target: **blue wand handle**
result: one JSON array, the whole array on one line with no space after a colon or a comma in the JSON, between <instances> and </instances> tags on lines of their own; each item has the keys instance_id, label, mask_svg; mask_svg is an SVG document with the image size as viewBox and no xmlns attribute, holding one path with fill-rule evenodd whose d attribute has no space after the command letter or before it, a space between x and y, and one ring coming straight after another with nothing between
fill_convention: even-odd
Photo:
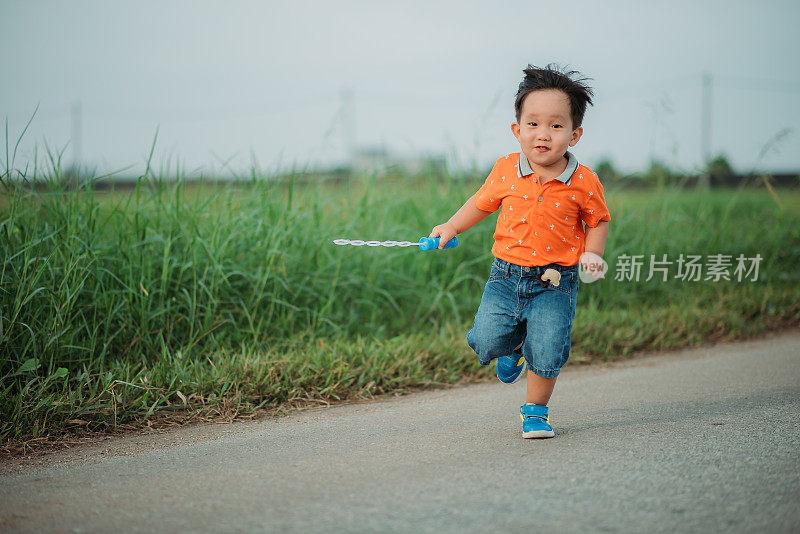
<instances>
[{"instance_id":1,"label":"blue wand handle","mask_svg":"<svg viewBox=\"0 0 800 534\"><path fill-rule=\"evenodd\" d=\"M437 250L439 246L440 241L440 237L424 237L419 240L419 246L420 250L424 251ZM455 248L458 244L458 237L454 237L447 242L446 242L443 248L445 249L450 248Z\"/></svg>"}]
</instances>

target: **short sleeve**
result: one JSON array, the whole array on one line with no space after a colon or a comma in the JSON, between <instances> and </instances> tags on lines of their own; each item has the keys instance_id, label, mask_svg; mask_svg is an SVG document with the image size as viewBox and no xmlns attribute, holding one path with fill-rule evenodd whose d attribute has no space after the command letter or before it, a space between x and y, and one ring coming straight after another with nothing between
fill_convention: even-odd
<instances>
[{"instance_id":1,"label":"short sleeve","mask_svg":"<svg viewBox=\"0 0 800 534\"><path fill-rule=\"evenodd\" d=\"M476 206L481 210L489 212L497 211L501 204L502 198L502 183L498 176L500 163L496 163L483 184L474 195Z\"/></svg>"},{"instance_id":2,"label":"short sleeve","mask_svg":"<svg viewBox=\"0 0 800 534\"><path fill-rule=\"evenodd\" d=\"M593 228L597 226L599 222L611 220L611 216L605 201L602 185L595 175L587 191L584 204L581 208L580 213L580 219L589 227Z\"/></svg>"}]
</instances>

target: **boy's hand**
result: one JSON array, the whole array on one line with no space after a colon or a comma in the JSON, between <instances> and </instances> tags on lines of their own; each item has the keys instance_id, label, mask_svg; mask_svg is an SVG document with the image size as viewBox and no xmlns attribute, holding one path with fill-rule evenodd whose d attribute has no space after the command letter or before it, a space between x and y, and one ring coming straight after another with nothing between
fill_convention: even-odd
<instances>
[{"instance_id":1,"label":"boy's hand","mask_svg":"<svg viewBox=\"0 0 800 534\"><path fill-rule=\"evenodd\" d=\"M458 232L453 224L449 222L443 224L435 226L430 233L429 237L440 237L439 245L438 249L443 250L444 245L451 239L456 236Z\"/></svg>"},{"instance_id":2,"label":"boy's hand","mask_svg":"<svg viewBox=\"0 0 800 534\"><path fill-rule=\"evenodd\" d=\"M439 237L440 239L438 250L443 250L444 245L461 232L465 232L478 222L482 220L490 214L490 212L481 210L477 206L474 196L471 196L457 212L445 223L434 227L429 236L430 237Z\"/></svg>"},{"instance_id":3,"label":"boy's hand","mask_svg":"<svg viewBox=\"0 0 800 534\"><path fill-rule=\"evenodd\" d=\"M597 280L604 278L608 268L607 264L600 255L586 250L582 255L579 260L583 269L583 272L587 274L589 278L585 279L586 282Z\"/></svg>"}]
</instances>

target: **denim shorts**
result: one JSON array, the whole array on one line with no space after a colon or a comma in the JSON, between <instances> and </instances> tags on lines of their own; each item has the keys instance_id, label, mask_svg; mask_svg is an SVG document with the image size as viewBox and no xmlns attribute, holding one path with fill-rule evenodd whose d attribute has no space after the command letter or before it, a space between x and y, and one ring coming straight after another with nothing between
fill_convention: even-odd
<instances>
[{"instance_id":1,"label":"denim shorts","mask_svg":"<svg viewBox=\"0 0 800 534\"><path fill-rule=\"evenodd\" d=\"M524 267L495 259L471 330L467 334L467 342L478 356L481 365L488 365L494 358L511 355L515 348L522 344L520 351L525 358L529 370L542 377L556 377L566 362L571 348L571 333L575 312L579 282L577 266L564 266L556 264L533 267ZM549 267L561 273L560 283L557 287L548 282L543 287L540 277Z\"/></svg>"}]
</instances>

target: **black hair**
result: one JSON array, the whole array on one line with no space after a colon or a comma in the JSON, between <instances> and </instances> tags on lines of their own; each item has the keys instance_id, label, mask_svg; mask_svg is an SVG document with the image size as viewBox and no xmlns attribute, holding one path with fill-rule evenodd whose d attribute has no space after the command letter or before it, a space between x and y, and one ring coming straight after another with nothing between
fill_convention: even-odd
<instances>
[{"instance_id":1,"label":"black hair","mask_svg":"<svg viewBox=\"0 0 800 534\"><path fill-rule=\"evenodd\" d=\"M593 89L586 83L591 79L582 76L578 71L566 70L557 65L552 63L543 68L528 64L528 68L523 70L525 76L518 89L515 102L516 121L520 120L523 101L531 92L552 89L561 91L566 94L570 102L572 125L573 129L577 129L582 123L587 104L592 105Z\"/></svg>"}]
</instances>

